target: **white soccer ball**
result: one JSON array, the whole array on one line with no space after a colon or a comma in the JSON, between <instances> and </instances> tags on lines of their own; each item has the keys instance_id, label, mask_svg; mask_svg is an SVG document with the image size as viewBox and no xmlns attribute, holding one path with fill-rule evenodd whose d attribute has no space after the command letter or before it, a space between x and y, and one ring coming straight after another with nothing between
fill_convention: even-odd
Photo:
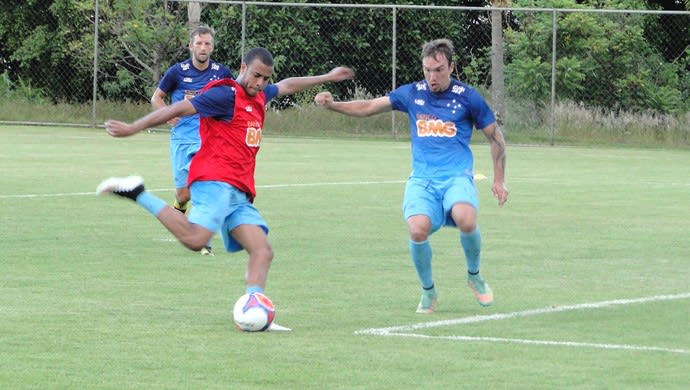
<instances>
[{"instance_id":1,"label":"white soccer ball","mask_svg":"<svg viewBox=\"0 0 690 390\"><path fill-rule=\"evenodd\" d=\"M275 317L275 307L269 297L262 293L243 294L236 302L233 309L233 318L236 325L241 331L255 332L267 330Z\"/></svg>"}]
</instances>

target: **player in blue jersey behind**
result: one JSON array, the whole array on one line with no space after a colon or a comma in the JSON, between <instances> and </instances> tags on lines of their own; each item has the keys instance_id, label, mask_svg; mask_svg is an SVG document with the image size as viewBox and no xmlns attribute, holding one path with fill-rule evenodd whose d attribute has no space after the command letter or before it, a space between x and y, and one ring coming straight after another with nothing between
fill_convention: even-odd
<instances>
[{"instance_id":1,"label":"player in blue jersey behind","mask_svg":"<svg viewBox=\"0 0 690 390\"><path fill-rule=\"evenodd\" d=\"M225 66L212 60L210 56L214 48L214 30L206 26L200 26L191 31L189 44L190 58L172 66L167 70L151 98L151 102L154 108L158 109L166 105L166 99L169 95L171 104L184 100L188 100L197 95L202 88L211 81L227 78L234 78L232 72ZM198 152L201 143L199 133L199 114L170 119L167 123L172 126L169 145L173 179L176 190L174 208L185 214L190 198L190 193L187 182L190 163L194 155ZM213 255L210 243L200 251L205 255Z\"/></svg>"},{"instance_id":2,"label":"player in blue jersey behind","mask_svg":"<svg viewBox=\"0 0 690 390\"><path fill-rule=\"evenodd\" d=\"M337 112L356 117L365 117L394 110L408 113L411 134L412 170L406 185L403 203L403 212L410 236L409 249L422 289L421 297L417 309L417 313L430 314L435 310L437 294L432 275L432 250L428 237L443 226L451 226L460 229L459 242L464 251L468 274L468 284L480 305L489 306L493 301L493 292L480 274L481 233L477 224L478 198L474 182L473 159L470 143L474 127L481 130L489 141L493 163L493 180L492 191L502 208L508 197L508 191L504 181L506 154L504 137L497 125L494 113L480 94L473 88L451 77L455 68L453 43L447 39L439 39L423 44L421 58L425 80L401 86L386 96L365 100L335 102L330 92L319 93L315 98L316 104Z\"/></svg>"}]
</instances>

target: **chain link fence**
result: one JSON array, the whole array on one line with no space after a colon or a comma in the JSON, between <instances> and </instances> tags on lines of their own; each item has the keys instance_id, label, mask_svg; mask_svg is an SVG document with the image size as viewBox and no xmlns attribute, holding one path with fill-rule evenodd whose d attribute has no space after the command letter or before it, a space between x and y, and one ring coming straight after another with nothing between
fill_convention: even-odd
<instances>
[{"instance_id":1,"label":"chain link fence","mask_svg":"<svg viewBox=\"0 0 690 390\"><path fill-rule=\"evenodd\" d=\"M5 11L1 20L7 36L16 35L0 53L1 88L6 98L0 104L0 121L7 123L58 123L95 126L111 116L121 117L123 112L133 118L150 111L149 99L165 68L188 57L186 47L190 25L198 22L212 26L217 32L213 58L238 72L242 52L251 46L264 46L274 53L276 61L274 81L288 77L322 73L337 65L348 65L357 71L357 80L328 86L339 99L380 96L402 84L422 79L420 53L423 42L440 37L452 38L456 47L456 77L478 88L500 114L507 134L516 133L537 141L554 142L555 138L574 139L602 133L617 139L651 131L657 139L689 145L690 101L690 12L626 10L510 8L365 4L334 4L221 1L198 2L172 1L152 2L129 9L117 9L111 4L66 11L55 6L37 9L35 14ZM310 106L315 90L275 101L270 109L279 116L293 109L300 111ZM398 136L407 132L404 120L393 115L374 122L346 122L355 129L378 125ZM70 49L56 53L49 45L66 44ZM28 35L13 30L13 26L34 32Z\"/></svg>"}]
</instances>

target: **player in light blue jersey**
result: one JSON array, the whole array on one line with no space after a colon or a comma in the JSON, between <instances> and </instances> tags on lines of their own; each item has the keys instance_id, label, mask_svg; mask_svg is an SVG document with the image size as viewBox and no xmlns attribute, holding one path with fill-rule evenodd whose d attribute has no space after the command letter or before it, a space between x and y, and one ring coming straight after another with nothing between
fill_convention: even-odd
<instances>
[{"instance_id":1,"label":"player in light blue jersey","mask_svg":"<svg viewBox=\"0 0 690 390\"><path fill-rule=\"evenodd\" d=\"M424 44L421 56L424 80L399 87L386 96L372 99L336 103L329 92L318 93L315 99L316 104L350 116L365 117L393 110L407 112L411 132L412 172L407 181L403 203L403 212L410 236L409 249L422 289L421 297L417 309L418 313L428 314L434 312L437 296L432 274L432 250L428 237L443 226L451 226L460 229L459 242L464 251L468 274L468 284L480 305L489 306L493 301L493 292L480 274L481 233L477 224L478 198L474 182L473 159L470 143L474 127L481 130L489 141L493 163L493 180L492 191L502 208L508 197L508 191L504 181L506 155L504 137L488 104L475 89L451 77L455 67L453 60L453 43L447 39L438 39Z\"/></svg>"},{"instance_id":2,"label":"player in light blue jersey","mask_svg":"<svg viewBox=\"0 0 690 390\"><path fill-rule=\"evenodd\" d=\"M227 78L233 78L232 72L225 66L209 59L214 48L214 30L205 26L199 26L191 32L189 44L190 58L172 66L166 71L151 99L152 106L156 109L166 106L166 99L169 95L171 104L184 100L188 100L197 95L202 88L211 81ZM190 163L194 155L198 152L201 143L199 133L199 113L170 120L168 124L172 126L169 145L173 179L176 190L174 208L185 214L190 198L190 193L187 182ZM213 255L210 243L200 252L205 255Z\"/></svg>"}]
</instances>

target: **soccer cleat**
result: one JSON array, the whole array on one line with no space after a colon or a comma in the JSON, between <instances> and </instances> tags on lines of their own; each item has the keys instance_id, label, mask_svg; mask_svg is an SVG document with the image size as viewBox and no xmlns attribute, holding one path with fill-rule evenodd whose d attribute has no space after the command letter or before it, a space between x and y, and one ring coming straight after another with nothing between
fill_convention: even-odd
<instances>
[{"instance_id":1,"label":"soccer cleat","mask_svg":"<svg viewBox=\"0 0 690 390\"><path fill-rule=\"evenodd\" d=\"M420 314L430 314L434 312L437 300L437 294L435 288L428 290L423 290L416 312Z\"/></svg>"},{"instance_id":2,"label":"soccer cleat","mask_svg":"<svg viewBox=\"0 0 690 390\"><path fill-rule=\"evenodd\" d=\"M187 203L181 205L176 199L173 204L173 206L175 209L183 214L186 214L187 210Z\"/></svg>"},{"instance_id":3,"label":"soccer cleat","mask_svg":"<svg viewBox=\"0 0 690 390\"><path fill-rule=\"evenodd\" d=\"M214 254L212 251L212 247L210 246L206 246L200 250L200 253L205 256L214 256Z\"/></svg>"},{"instance_id":4,"label":"soccer cleat","mask_svg":"<svg viewBox=\"0 0 690 390\"><path fill-rule=\"evenodd\" d=\"M131 199L135 201L139 194L144 191L144 182L142 177L138 176L129 176L127 177L112 177L101 182L96 191L97 195L102 195L106 193L110 193Z\"/></svg>"},{"instance_id":5,"label":"soccer cleat","mask_svg":"<svg viewBox=\"0 0 690 390\"><path fill-rule=\"evenodd\" d=\"M293 330L290 328L286 327L276 324L278 323L272 322L266 330L268 332L290 332Z\"/></svg>"},{"instance_id":6,"label":"soccer cleat","mask_svg":"<svg viewBox=\"0 0 690 390\"><path fill-rule=\"evenodd\" d=\"M468 281L467 283L470 289L472 290L475 297L480 305L485 307L491 305L493 301L493 294L492 290L489 286L479 274L473 275L468 273Z\"/></svg>"}]
</instances>

